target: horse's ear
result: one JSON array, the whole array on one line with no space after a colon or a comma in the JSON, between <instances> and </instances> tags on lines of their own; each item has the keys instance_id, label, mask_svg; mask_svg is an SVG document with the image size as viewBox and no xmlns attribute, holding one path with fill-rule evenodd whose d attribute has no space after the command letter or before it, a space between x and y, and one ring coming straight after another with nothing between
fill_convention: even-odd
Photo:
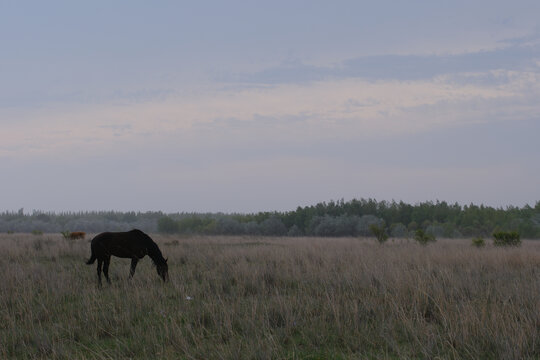
<instances>
[{"instance_id":1,"label":"horse's ear","mask_svg":"<svg viewBox=\"0 0 540 360\"><path fill-rule=\"evenodd\" d=\"M168 260L168 258L166 258L165 261L166 263Z\"/></svg>"}]
</instances>

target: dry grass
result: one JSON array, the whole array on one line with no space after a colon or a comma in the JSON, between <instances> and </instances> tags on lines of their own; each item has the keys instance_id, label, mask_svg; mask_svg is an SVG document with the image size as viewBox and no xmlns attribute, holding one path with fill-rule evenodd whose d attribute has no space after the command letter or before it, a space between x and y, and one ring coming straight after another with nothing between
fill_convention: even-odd
<instances>
[{"instance_id":1,"label":"dry grass","mask_svg":"<svg viewBox=\"0 0 540 360\"><path fill-rule=\"evenodd\" d=\"M380 246L372 239L269 238L207 237L182 238L154 236L169 261L171 282L163 286L147 257L142 261L133 280L128 280L129 260L114 258L111 263L112 285L97 289L94 267L83 264L89 256L89 240L65 240L59 235L0 235L0 358L119 359L123 358L220 359L428 359L507 359L540 358L540 242L527 241L519 248L474 248L465 240L444 240L425 247L401 240Z\"/></svg>"}]
</instances>

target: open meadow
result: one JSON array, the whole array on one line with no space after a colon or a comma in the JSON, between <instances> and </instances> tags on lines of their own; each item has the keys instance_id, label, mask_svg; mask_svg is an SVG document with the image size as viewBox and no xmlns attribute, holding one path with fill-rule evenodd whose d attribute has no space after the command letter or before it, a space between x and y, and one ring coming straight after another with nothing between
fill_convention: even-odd
<instances>
[{"instance_id":1,"label":"open meadow","mask_svg":"<svg viewBox=\"0 0 540 360\"><path fill-rule=\"evenodd\" d=\"M400 238L380 246L374 239L340 238L191 237L151 235L168 259L170 282L163 284L147 256L142 260L133 279L128 279L130 260L112 257L110 272L112 284L97 288L96 264L89 266L84 263L90 256L90 236L83 240L66 240L59 234L1 234L0 239L0 359L9 359L283 359L540 359L540 241L524 241L520 248L472 247L470 240L441 240L424 247Z\"/></svg>"}]
</instances>

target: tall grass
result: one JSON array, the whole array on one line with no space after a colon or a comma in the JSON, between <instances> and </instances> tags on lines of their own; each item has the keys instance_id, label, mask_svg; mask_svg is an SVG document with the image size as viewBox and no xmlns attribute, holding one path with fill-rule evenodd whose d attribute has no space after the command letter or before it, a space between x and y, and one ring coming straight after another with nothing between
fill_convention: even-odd
<instances>
[{"instance_id":1,"label":"tall grass","mask_svg":"<svg viewBox=\"0 0 540 360\"><path fill-rule=\"evenodd\" d=\"M58 235L26 235L0 235L0 358L119 359L123 358L218 359L392 359L415 358L474 359L519 359L540 357L540 242L524 241L521 248L472 247L469 240L441 240L427 247L404 241L391 242L382 246L369 239L199 237L187 238L153 236L169 261L170 284L162 284L148 258L140 262L133 280L128 280L129 260L113 258L110 271L112 283L97 289L95 267L83 264L90 254L88 240L67 241Z\"/></svg>"}]
</instances>

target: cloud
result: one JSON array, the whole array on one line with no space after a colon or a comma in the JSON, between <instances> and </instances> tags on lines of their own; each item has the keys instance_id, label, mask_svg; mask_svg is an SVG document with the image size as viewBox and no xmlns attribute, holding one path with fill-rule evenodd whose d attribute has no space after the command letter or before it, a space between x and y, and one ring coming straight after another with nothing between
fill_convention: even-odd
<instances>
[{"instance_id":1,"label":"cloud","mask_svg":"<svg viewBox=\"0 0 540 360\"><path fill-rule=\"evenodd\" d=\"M255 145L266 142L307 143L331 138L345 140L414 133L475 122L528 119L540 113L540 104L536 101L540 96L540 72L495 71L438 76L434 78L411 81L391 80L372 81L358 78L333 79L302 84L282 84L260 87L215 87L193 94L177 93L163 98L127 103L115 103L57 106L26 110L0 110L0 116L4 119L3 131L4 139L0 147L0 156L22 156L36 154L75 152L91 147L95 151L109 151L123 146L138 147L180 143L187 147L237 142ZM502 79L494 85L483 81L469 81L469 79Z\"/></svg>"},{"instance_id":2,"label":"cloud","mask_svg":"<svg viewBox=\"0 0 540 360\"><path fill-rule=\"evenodd\" d=\"M508 39L500 43L500 47L488 50L455 54L405 55L387 55L365 56L348 59L330 66L314 66L297 61L289 62L257 72L239 74L219 79L225 81L265 84L296 83L314 82L332 79L360 78L370 80L424 80L443 75L466 73L488 72L497 70L514 71L532 68L538 69L537 61L540 57L540 35L529 35L528 37Z\"/></svg>"}]
</instances>

